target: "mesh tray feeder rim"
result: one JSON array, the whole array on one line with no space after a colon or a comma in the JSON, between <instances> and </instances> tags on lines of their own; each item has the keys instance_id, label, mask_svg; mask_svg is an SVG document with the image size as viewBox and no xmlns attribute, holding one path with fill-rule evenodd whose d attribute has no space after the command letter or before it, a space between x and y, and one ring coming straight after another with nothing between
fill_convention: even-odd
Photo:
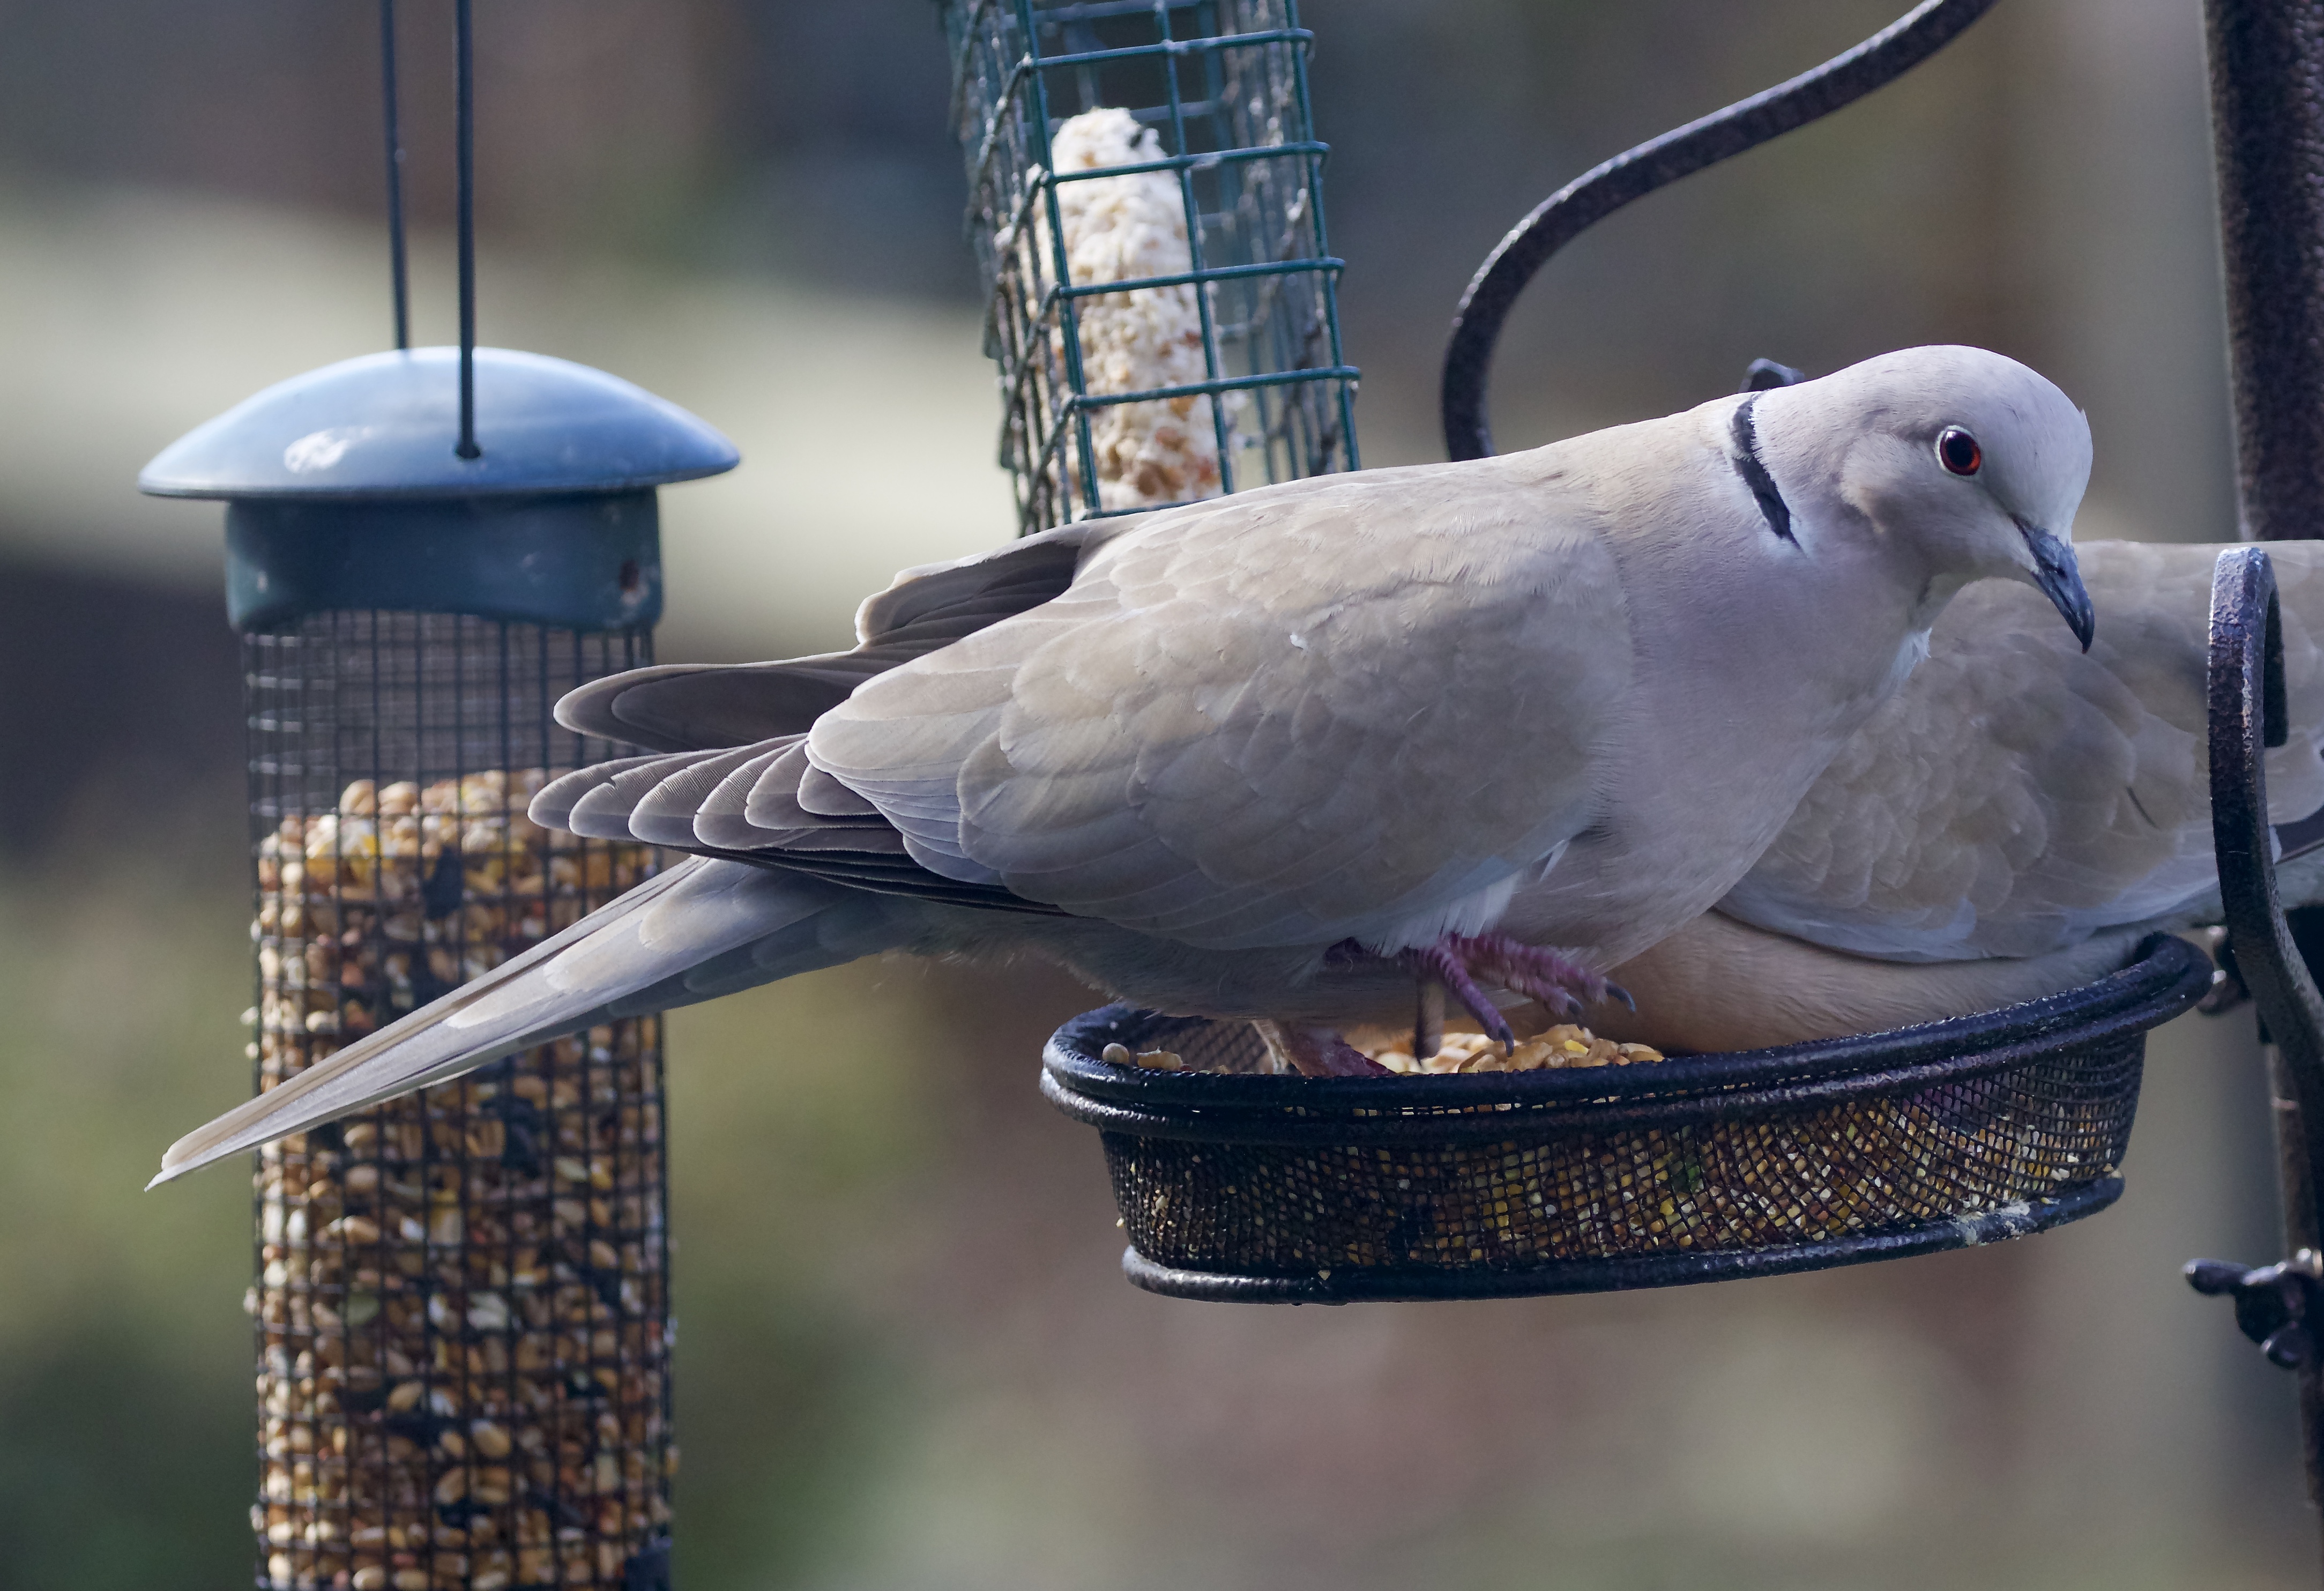
<instances>
[{"instance_id":1,"label":"mesh tray feeder rim","mask_svg":"<svg viewBox=\"0 0 2324 1591\"><path fill-rule=\"evenodd\" d=\"M1463 1147L1554 1148L1610 1135L1784 1124L1829 1108L1917 1100L1958 1085L2070 1069L2073 1056L2108 1059L2109 1075L2081 1078L2083 1102L2116 1115L2116 1142L2127 1140L2146 1031L2193 1006L2211 983L2209 958L2181 939L2157 934L2119 971L2071 990L1999 1010L1882 1032L1746 1051L1683 1056L1629 1067L1390 1078L1325 1078L1148 1068L1098 1059L1104 1045L1161 1046L1213 1025L1115 1005L1088 1013L1060 1028L1045 1049L1041 1091L1062 1113L1101 1130L1125 1224L1138 1220L1129 1184L1173 1144L1213 1144L1254 1150L1460 1152ZM1535 1260L1304 1266L1173 1264L1130 1245L1123 1259L1130 1280L1150 1291L1207 1300L1291 1303L1503 1296L1633 1289L1787 1272L1967 1246L2040 1231L2102 1209L2122 1191L2111 1161L2040 1195L1825 1238L1707 1248L1657 1249ZM1231 1230L1262 1213L1227 1191L1199 1214L1213 1230ZM1341 1193L1378 1199L1383 1189L1347 1187Z\"/></svg>"}]
</instances>

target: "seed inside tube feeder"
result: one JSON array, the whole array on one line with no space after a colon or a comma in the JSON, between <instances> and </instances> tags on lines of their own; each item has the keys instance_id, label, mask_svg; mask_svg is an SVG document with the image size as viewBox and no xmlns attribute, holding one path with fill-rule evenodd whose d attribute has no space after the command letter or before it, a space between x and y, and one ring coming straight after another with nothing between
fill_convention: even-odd
<instances>
[{"instance_id":1,"label":"seed inside tube feeder","mask_svg":"<svg viewBox=\"0 0 2324 1591\"><path fill-rule=\"evenodd\" d=\"M259 1153L261 1282L248 1301L265 1335L261 1443L269 1578L284 1591L439 1591L622 1584L629 1556L668 1528L662 1413L668 1346L658 1326L660 1211L651 1173L661 1123L638 1072L657 1042L656 1018L620 1022L516 1057L498 1077L486 1073L269 1146ZM262 1087L271 1087L433 995L429 985L472 978L648 875L644 847L588 845L531 825L523 809L545 772L489 770L440 782L351 782L332 809L284 817L259 846L259 1053Z\"/></svg>"}]
</instances>

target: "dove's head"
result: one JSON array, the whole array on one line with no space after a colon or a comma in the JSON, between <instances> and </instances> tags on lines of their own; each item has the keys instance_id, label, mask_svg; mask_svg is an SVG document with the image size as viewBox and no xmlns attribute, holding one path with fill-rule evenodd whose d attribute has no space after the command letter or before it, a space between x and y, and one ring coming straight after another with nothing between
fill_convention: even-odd
<instances>
[{"instance_id":1,"label":"dove's head","mask_svg":"<svg viewBox=\"0 0 2324 1591\"><path fill-rule=\"evenodd\" d=\"M2088 650L2094 614L2070 546L2070 528L2089 476L2092 445L2086 418L2058 387L2033 370L2005 356L1969 347L1939 345L1878 356L1825 377L1760 393L1741 430L1752 432L1771 481L1798 515L1803 547L1811 539L1869 537L1923 583L1920 599L1930 618L1960 587L1980 578L2010 578L2035 587L2050 598Z\"/></svg>"}]
</instances>

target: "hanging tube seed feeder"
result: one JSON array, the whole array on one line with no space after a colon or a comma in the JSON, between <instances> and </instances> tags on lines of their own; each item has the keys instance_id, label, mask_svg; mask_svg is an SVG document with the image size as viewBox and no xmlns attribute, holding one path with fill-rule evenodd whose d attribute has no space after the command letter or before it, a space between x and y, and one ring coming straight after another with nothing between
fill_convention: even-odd
<instances>
[{"instance_id":1,"label":"hanging tube seed feeder","mask_svg":"<svg viewBox=\"0 0 2324 1591\"><path fill-rule=\"evenodd\" d=\"M228 616L244 636L257 990L250 1054L262 1091L523 950L650 875L650 851L542 830L525 813L546 780L613 752L554 723L558 698L587 680L649 663L662 600L656 488L732 468L734 448L694 416L598 370L475 344L470 8L458 5L460 347L408 349L391 2L382 5L397 350L348 360L272 386L172 444L140 476L145 492L226 502ZM661 1028L650 1016L596 1028L261 1150L254 1172L260 1472L258 1585L279 1591L666 1586L672 1445Z\"/></svg>"},{"instance_id":2,"label":"hanging tube seed feeder","mask_svg":"<svg viewBox=\"0 0 2324 1591\"><path fill-rule=\"evenodd\" d=\"M1042 1090L1065 1114L1098 1128L1130 1243L1124 1269L1140 1288L1194 1299L1286 1302L1459 1298L1620 1290L1796 1272L1953 1248L2031 1234L2096 1212L2117 1198L2148 1030L2194 1005L2213 981L2208 959L2181 939L2156 935L2115 975L2037 1002L1909 1029L1742 1053L1679 1057L1646 1064L1404 1078L1308 1078L1267 1074L1265 1047L1246 1024L1194 1022L1110 1006L1061 1028L1046 1051ZM1442 409L1452 458L1490 454L1483 393L1494 341L1521 288L1558 247L1629 200L1849 104L1933 53L1988 9L1993 0L1928 0L1892 26L1820 68L1607 162L1545 201L1498 246L1463 298L1445 363ZM1113 1047L1176 1055L1173 1070L1104 1059ZM1754 388L1798 377L1764 360L1747 377Z\"/></svg>"}]
</instances>

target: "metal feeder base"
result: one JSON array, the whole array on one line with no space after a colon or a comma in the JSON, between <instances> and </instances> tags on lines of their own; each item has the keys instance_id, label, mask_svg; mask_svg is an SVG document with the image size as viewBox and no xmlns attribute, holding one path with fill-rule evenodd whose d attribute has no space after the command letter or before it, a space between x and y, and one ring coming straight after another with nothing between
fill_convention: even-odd
<instances>
[{"instance_id":1,"label":"metal feeder base","mask_svg":"<svg viewBox=\"0 0 2324 1591\"><path fill-rule=\"evenodd\" d=\"M2209 984L2209 960L2184 941L2158 936L2124 970L2078 989L1997 1012L1879 1034L1618 1068L1413 1078L1314 1079L1259 1074L1264 1050L1247 1024L1165 1017L1117 1006L1088 1013L1057 1031L1046 1052L1042 1090L1065 1114L1098 1127L1130 1245L1124 1267L1136 1285L1171 1295L1223 1300L1322 1303L1615 1290L1804 1271L1998 1241L2077 1219L2114 1201L2137 1097L2146 1030L2190 1008ZM1191 1071L1111 1065L1096 1057L1109 1042L1180 1052Z\"/></svg>"},{"instance_id":2,"label":"metal feeder base","mask_svg":"<svg viewBox=\"0 0 2324 1591\"><path fill-rule=\"evenodd\" d=\"M1389 1267L1297 1277L1262 1277L1176 1269L1157 1263L1128 1246L1122 1268L1129 1281L1149 1292L1208 1301L1303 1304L1496 1298L1624 1290L1778 1275L1975 1246L2032 1235L2103 1210L2121 1197L2122 1179L2104 1178L2057 1198L1852 1239L1722 1252L1550 1263L1512 1269Z\"/></svg>"}]
</instances>

